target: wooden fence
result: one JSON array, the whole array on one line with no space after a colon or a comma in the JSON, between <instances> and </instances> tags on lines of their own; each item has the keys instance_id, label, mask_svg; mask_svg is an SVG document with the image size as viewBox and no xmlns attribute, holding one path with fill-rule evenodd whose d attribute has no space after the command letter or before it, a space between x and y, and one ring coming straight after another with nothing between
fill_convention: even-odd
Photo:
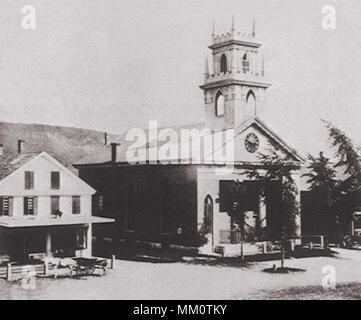
<instances>
[{"instance_id":1,"label":"wooden fence","mask_svg":"<svg viewBox=\"0 0 361 320\"><path fill-rule=\"evenodd\" d=\"M0 267L0 278L6 279L8 281L20 279L29 271L31 272L35 272L37 274L45 274L46 270L45 269L45 265L44 263L34 264L13 264L9 263L9 264L1 266Z\"/></svg>"}]
</instances>

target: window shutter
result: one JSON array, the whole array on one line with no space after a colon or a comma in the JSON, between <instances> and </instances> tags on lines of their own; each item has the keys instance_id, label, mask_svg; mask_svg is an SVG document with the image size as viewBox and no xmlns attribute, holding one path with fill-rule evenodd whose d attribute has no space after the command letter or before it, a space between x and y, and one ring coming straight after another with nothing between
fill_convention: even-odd
<instances>
[{"instance_id":1,"label":"window shutter","mask_svg":"<svg viewBox=\"0 0 361 320\"><path fill-rule=\"evenodd\" d=\"M3 208L3 197L0 197L0 216L3 216L4 215Z\"/></svg>"},{"instance_id":2,"label":"window shutter","mask_svg":"<svg viewBox=\"0 0 361 320\"><path fill-rule=\"evenodd\" d=\"M77 202L78 207L77 210L78 208L78 212L80 215L81 211L81 197L78 197L78 204Z\"/></svg>"},{"instance_id":3,"label":"window shutter","mask_svg":"<svg viewBox=\"0 0 361 320\"><path fill-rule=\"evenodd\" d=\"M30 176L29 178L29 173L27 170L25 173L25 189L30 189L30 180L29 182Z\"/></svg>"},{"instance_id":4,"label":"window shutter","mask_svg":"<svg viewBox=\"0 0 361 320\"><path fill-rule=\"evenodd\" d=\"M75 214L76 212L76 204L75 201L76 203L75 198L73 195L72 200L72 214Z\"/></svg>"},{"instance_id":5,"label":"window shutter","mask_svg":"<svg viewBox=\"0 0 361 320\"><path fill-rule=\"evenodd\" d=\"M55 206L55 199L52 195L51 200L51 215L54 215L55 213L55 209L56 211Z\"/></svg>"},{"instance_id":6,"label":"window shutter","mask_svg":"<svg viewBox=\"0 0 361 320\"><path fill-rule=\"evenodd\" d=\"M97 204L98 212L103 212L104 210L104 197L103 195L99 195L97 200L98 200Z\"/></svg>"},{"instance_id":7,"label":"window shutter","mask_svg":"<svg viewBox=\"0 0 361 320\"><path fill-rule=\"evenodd\" d=\"M39 197L35 196L33 198L33 214L34 216L37 215L38 204L37 201L38 203L38 198Z\"/></svg>"},{"instance_id":8,"label":"window shutter","mask_svg":"<svg viewBox=\"0 0 361 320\"><path fill-rule=\"evenodd\" d=\"M29 179L30 179L29 183L30 189L33 189L34 187L34 172L32 171L31 170L30 175Z\"/></svg>"},{"instance_id":9,"label":"window shutter","mask_svg":"<svg viewBox=\"0 0 361 320\"><path fill-rule=\"evenodd\" d=\"M23 201L24 211L23 210L24 214L24 215L28 215L28 197L24 197L23 199L24 203Z\"/></svg>"},{"instance_id":10,"label":"window shutter","mask_svg":"<svg viewBox=\"0 0 361 320\"><path fill-rule=\"evenodd\" d=\"M9 215L9 216L13 216L13 197L9 197L8 199L9 211L8 209Z\"/></svg>"}]
</instances>

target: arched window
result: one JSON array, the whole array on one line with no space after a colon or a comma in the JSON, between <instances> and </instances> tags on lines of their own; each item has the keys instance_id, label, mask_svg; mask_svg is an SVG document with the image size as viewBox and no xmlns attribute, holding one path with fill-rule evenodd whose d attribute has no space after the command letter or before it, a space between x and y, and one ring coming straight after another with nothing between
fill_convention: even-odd
<instances>
[{"instance_id":1,"label":"arched window","mask_svg":"<svg viewBox=\"0 0 361 320\"><path fill-rule=\"evenodd\" d=\"M216 116L220 117L224 115L225 111L224 101L224 97L222 93L219 90L216 95L216 101L215 106Z\"/></svg>"},{"instance_id":2,"label":"arched window","mask_svg":"<svg viewBox=\"0 0 361 320\"><path fill-rule=\"evenodd\" d=\"M245 53L242 59L242 67L243 73L245 73L249 72L250 68L250 64L249 62L248 55Z\"/></svg>"},{"instance_id":3,"label":"arched window","mask_svg":"<svg viewBox=\"0 0 361 320\"><path fill-rule=\"evenodd\" d=\"M246 120L255 116L256 114L256 99L254 94L252 90L250 90L247 95L246 103L246 107L245 114Z\"/></svg>"},{"instance_id":4,"label":"arched window","mask_svg":"<svg viewBox=\"0 0 361 320\"><path fill-rule=\"evenodd\" d=\"M220 64L220 72L222 73L226 73L227 71L227 59L225 54L224 53L221 57Z\"/></svg>"},{"instance_id":5,"label":"arched window","mask_svg":"<svg viewBox=\"0 0 361 320\"><path fill-rule=\"evenodd\" d=\"M208 233L213 234L213 201L211 196L209 195L207 195L204 200L204 221L207 232Z\"/></svg>"}]
</instances>

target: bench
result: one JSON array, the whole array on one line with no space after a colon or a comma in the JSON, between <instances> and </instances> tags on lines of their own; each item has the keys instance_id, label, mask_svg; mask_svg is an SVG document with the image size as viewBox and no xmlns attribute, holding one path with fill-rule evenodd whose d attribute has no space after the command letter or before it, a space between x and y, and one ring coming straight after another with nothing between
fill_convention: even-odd
<instances>
[{"instance_id":1,"label":"bench","mask_svg":"<svg viewBox=\"0 0 361 320\"><path fill-rule=\"evenodd\" d=\"M223 246L215 246L214 249L214 253L221 254L222 257L224 257L225 251L225 247Z\"/></svg>"},{"instance_id":2,"label":"bench","mask_svg":"<svg viewBox=\"0 0 361 320\"><path fill-rule=\"evenodd\" d=\"M305 235L301 237L302 243L302 245L307 246L309 246L310 249L315 248L313 247L325 248L325 239L323 235Z\"/></svg>"}]
</instances>

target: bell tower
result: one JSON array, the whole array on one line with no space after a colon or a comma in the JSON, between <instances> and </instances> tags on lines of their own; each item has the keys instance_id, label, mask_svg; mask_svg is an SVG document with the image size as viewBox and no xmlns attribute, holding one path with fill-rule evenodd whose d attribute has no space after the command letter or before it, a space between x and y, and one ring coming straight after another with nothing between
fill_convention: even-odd
<instances>
[{"instance_id":1,"label":"bell tower","mask_svg":"<svg viewBox=\"0 0 361 320\"><path fill-rule=\"evenodd\" d=\"M210 73L208 59L206 61L204 76L204 84L199 87L204 91L206 123L206 127L212 129L223 129L236 128L245 121L257 115L262 109L265 102L265 97L266 89L271 85L266 81L264 69L264 60L259 54L259 49L263 45L256 40L255 21L253 23L252 34L236 32L233 18L232 23L231 31L224 34L216 35L214 26L213 24L212 43L209 47L212 52L212 71Z\"/></svg>"}]
</instances>

